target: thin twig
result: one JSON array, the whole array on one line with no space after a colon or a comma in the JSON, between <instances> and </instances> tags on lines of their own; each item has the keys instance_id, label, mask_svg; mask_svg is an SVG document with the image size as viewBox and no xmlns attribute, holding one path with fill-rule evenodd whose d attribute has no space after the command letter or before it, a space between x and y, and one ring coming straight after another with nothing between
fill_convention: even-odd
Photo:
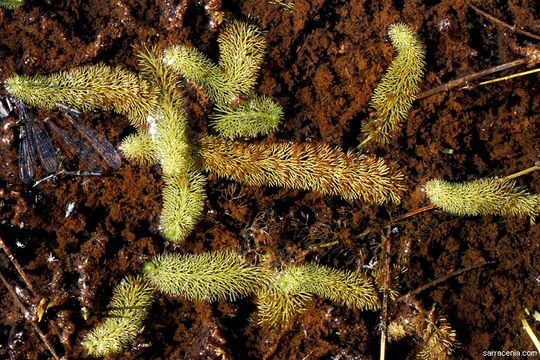
<instances>
[{"instance_id":1,"label":"thin twig","mask_svg":"<svg viewBox=\"0 0 540 360\"><path fill-rule=\"evenodd\" d=\"M8 257L11 262L15 267L17 271L23 280L25 284L32 294L34 298L37 298L37 294L32 285L32 284L23 269L18 262L14 256L1 237L0 238L0 245Z\"/></svg>"},{"instance_id":2,"label":"thin twig","mask_svg":"<svg viewBox=\"0 0 540 360\"><path fill-rule=\"evenodd\" d=\"M474 85L475 88L476 87L494 83L502 81L510 80L510 79L528 75L535 73L540 72L540 68L536 68L536 69L529 70L513 74L506 76L484 81ZM469 85L464 86L466 87L460 88L463 89L471 89L473 86Z\"/></svg>"},{"instance_id":3,"label":"thin twig","mask_svg":"<svg viewBox=\"0 0 540 360\"><path fill-rule=\"evenodd\" d=\"M519 28L515 25L511 25L483 11L475 6L471 4L470 3L470 7L479 14L485 17L489 20L496 24L506 28L510 30L540 41L540 36L535 34Z\"/></svg>"},{"instance_id":4,"label":"thin twig","mask_svg":"<svg viewBox=\"0 0 540 360\"><path fill-rule=\"evenodd\" d=\"M434 280L402 296L396 300L396 302L407 301L422 292L441 283L445 282L451 278L458 276L466 272L488 265L496 263L495 261L487 261L482 263L465 268L456 271L442 277Z\"/></svg>"},{"instance_id":5,"label":"thin twig","mask_svg":"<svg viewBox=\"0 0 540 360\"><path fill-rule=\"evenodd\" d=\"M410 217L415 216L433 209L436 208L436 205L432 204L411 211L396 218L392 220L392 223L396 223Z\"/></svg>"},{"instance_id":6,"label":"thin twig","mask_svg":"<svg viewBox=\"0 0 540 360\"><path fill-rule=\"evenodd\" d=\"M523 58L514 61L503 64L484 70L459 78L451 81L447 83L431 89L425 91L419 94L416 98L416 100L420 100L429 97L438 93L448 91L460 87L468 86L471 81L482 77L502 71L510 69L517 66L523 65L528 63L528 58Z\"/></svg>"},{"instance_id":7,"label":"thin twig","mask_svg":"<svg viewBox=\"0 0 540 360\"><path fill-rule=\"evenodd\" d=\"M525 318L522 319L522 324L525 330L529 336L531 340L537 349L539 352L540 350L540 341L537 337L534 332L531 328L529 324Z\"/></svg>"},{"instance_id":8,"label":"thin twig","mask_svg":"<svg viewBox=\"0 0 540 360\"><path fill-rule=\"evenodd\" d=\"M509 175L503 178L509 180L514 179L518 177L523 176L530 173L535 171L540 170L540 165L536 165L526 169L513 174Z\"/></svg>"},{"instance_id":9,"label":"thin twig","mask_svg":"<svg viewBox=\"0 0 540 360\"><path fill-rule=\"evenodd\" d=\"M18 297L15 292L11 287L8 281L6 280L1 271L0 272L0 279L22 312L26 320L26 314L28 314L27 310ZM56 360L60 360L60 356L57 354L52 345L48 340L45 335L38 326L37 324L32 321L30 321L33 327L52 355Z\"/></svg>"},{"instance_id":10,"label":"thin twig","mask_svg":"<svg viewBox=\"0 0 540 360\"><path fill-rule=\"evenodd\" d=\"M386 236L383 243L384 268L383 289L382 317L381 339L380 344L380 360L385 360L386 344L387 333L388 313L388 284L390 280L391 274L390 264L391 258L391 228L392 227L388 226Z\"/></svg>"}]
</instances>

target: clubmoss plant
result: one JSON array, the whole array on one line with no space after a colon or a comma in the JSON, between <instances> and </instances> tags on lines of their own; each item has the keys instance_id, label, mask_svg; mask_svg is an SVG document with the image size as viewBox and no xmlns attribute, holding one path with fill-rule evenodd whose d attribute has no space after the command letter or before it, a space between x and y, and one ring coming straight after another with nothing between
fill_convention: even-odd
<instances>
[{"instance_id":1,"label":"clubmoss plant","mask_svg":"<svg viewBox=\"0 0 540 360\"><path fill-rule=\"evenodd\" d=\"M238 21L234 21L220 33L218 40L220 53L219 65L216 65L203 54L195 49L184 46L174 46L166 50L163 61L172 68L188 79L193 81L203 87L212 101L218 105L227 106L240 96L249 94L256 82L258 72L263 60L266 44L262 32L254 25Z\"/></svg>"},{"instance_id":2,"label":"clubmoss plant","mask_svg":"<svg viewBox=\"0 0 540 360\"><path fill-rule=\"evenodd\" d=\"M110 311L105 321L89 332L83 341L83 345L90 355L95 356L106 356L116 354L128 347L142 328L145 319L147 315L146 309L150 306L154 298L152 287L145 281L138 277L128 277L115 287L112 298L109 305Z\"/></svg>"},{"instance_id":3,"label":"clubmoss plant","mask_svg":"<svg viewBox=\"0 0 540 360\"><path fill-rule=\"evenodd\" d=\"M244 143L225 140L215 136L205 136L200 139L200 154L205 170L225 178L256 186L262 185L283 187L293 189L307 189L330 195L338 195L350 201L359 200L374 204L381 204L389 202L399 203L401 194L405 190L403 173L380 158L362 155L352 151L344 152L324 144L304 143L303 144L279 142Z\"/></svg>"},{"instance_id":4,"label":"clubmoss plant","mask_svg":"<svg viewBox=\"0 0 540 360\"><path fill-rule=\"evenodd\" d=\"M375 110L375 117L362 125L362 132L368 136L360 145L360 146L372 140L382 144L388 143L401 129L414 100L419 90L419 84L422 79L425 65L425 49L415 32L409 26L402 23L390 25L388 33L393 45L397 50L398 54L375 89L371 101L371 105Z\"/></svg>"},{"instance_id":5,"label":"clubmoss plant","mask_svg":"<svg viewBox=\"0 0 540 360\"><path fill-rule=\"evenodd\" d=\"M442 316L433 308L428 312L422 309L416 312L407 311L391 322L388 327L388 335L390 341L397 341L409 336L417 338L422 345L421 350L417 353L417 358L423 360L439 360L454 359L453 354L456 344L456 333L451 326L446 318Z\"/></svg>"},{"instance_id":6,"label":"clubmoss plant","mask_svg":"<svg viewBox=\"0 0 540 360\"><path fill-rule=\"evenodd\" d=\"M149 135L144 133L137 133L128 136L122 141L121 150L125 157L130 161L132 161L142 165L149 165L157 161L157 155L154 143Z\"/></svg>"},{"instance_id":7,"label":"clubmoss plant","mask_svg":"<svg viewBox=\"0 0 540 360\"><path fill-rule=\"evenodd\" d=\"M197 255L185 255L167 254L158 256L144 266L144 274L147 280L159 291L172 296L182 296L192 300L219 301L233 301L240 298L249 296L268 284L268 279L266 273L262 268L250 265L247 261L232 252L216 252Z\"/></svg>"},{"instance_id":8,"label":"clubmoss plant","mask_svg":"<svg viewBox=\"0 0 540 360\"><path fill-rule=\"evenodd\" d=\"M309 190L331 195L337 195L349 201L362 201L374 204L399 203L401 195L405 190L403 173L392 164L386 163L383 159L359 154L351 151L345 152L325 144L278 142L249 143L232 141L214 136L200 136L198 143L198 150L204 170L217 176L256 186L279 186L284 188ZM148 134L145 139L137 140L136 146L129 148L129 156L140 162L153 157L153 146L147 146L150 142Z\"/></svg>"},{"instance_id":9,"label":"clubmoss plant","mask_svg":"<svg viewBox=\"0 0 540 360\"><path fill-rule=\"evenodd\" d=\"M156 106L157 94L154 88L133 73L120 67L112 67L104 65L93 65L81 67L47 76L28 76L16 75L6 80L6 89L12 95L22 100L28 104L52 110L57 104L62 104L77 108L84 111L97 109L110 110L126 115L137 128L144 123L148 114Z\"/></svg>"},{"instance_id":10,"label":"clubmoss plant","mask_svg":"<svg viewBox=\"0 0 540 360\"><path fill-rule=\"evenodd\" d=\"M226 80L225 85L231 87L231 92L237 96L240 94L247 94L255 86L260 68L261 67L266 49L266 44L263 32L255 25L240 21L233 21L219 35L218 40L220 55L219 65L222 70Z\"/></svg>"},{"instance_id":11,"label":"clubmoss plant","mask_svg":"<svg viewBox=\"0 0 540 360\"><path fill-rule=\"evenodd\" d=\"M220 52L220 59L217 66L204 55L195 49L180 45L166 49L163 61L169 66L186 78L201 86L216 106L215 113L211 117L211 126L221 135L228 138L263 135L275 129L281 120L283 112L280 106L267 97L258 97L252 91L257 79L258 72L262 63L266 46L263 34L256 26L244 22L234 21L221 32L218 40Z\"/></svg>"},{"instance_id":12,"label":"clubmoss plant","mask_svg":"<svg viewBox=\"0 0 540 360\"><path fill-rule=\"evenodd\" d=\"M449 213L460 216L493 215L511 216L521 218L529 216L532 222L540 213L540 195L535 195L531 194L524 188L516 185L515 181L504 178L498 179L480 179L462 183L454 183L436 179L426 183L425 187L427 196L432 204Z\"/></svg>"},{"instance_id":13,"label":"clubmoss plant","mask_svg":"<svg viewBox=\"0 0 540 360\"><path fill-rule=\"evenodd\" d=\"M306 310L306 303L314 297L313 294L303 291L295 291L295 289L283 289L274 283L260 291L257 296L257 307L258 323L264 326L273 327L282 326L289 323L296 316ZM282 274L276 276L278 284Z\"/></svg>"},{"instance_id":14,"label":"clubmoss plant","mask_svg":"<svg viewBox=\"0 0 540 360\"><path fill-rule=\"evenodd\" d=\"M175 242L181 242L189 235L198 222L204 207L205 195L204 186L207 180L200 171L195 162L192 146L189 138L187 120L184 110L183 100L177 89L179 82L178 76L161 62L161 58L155 49L144 49L139 56L140 60L141 74L158 92L156 107L152 110L147 118L150 138L155 145L151 146L143 137L139 136L135 144L132 137L127 144L128 152L134 149L133 145L144 146L142 153L147 155L142 159L150 159L155 156L161 165L165 186L163 190L163 207L160 222L163 235L168 239Z\"/></svg>"},{"instance_id":15,"label":"clubmoss plant","mask_svg":"<svg viewBox=\"0 0 540 360\"><path fill-rule=\"evenodd\" d=\"M263 288L258 297L259 321L265 325L273 326L286 324L293 316L303 311L305 303L314 296L324 298L340 304L352 309L369 310L375 310L378 306L378 299L377 292L371 279L362 273L358 272L339 270L316 264L305 264L298 266L291 266L280 272L275 274L271 286L267 288Z\"/></svg>"}]
</instances>

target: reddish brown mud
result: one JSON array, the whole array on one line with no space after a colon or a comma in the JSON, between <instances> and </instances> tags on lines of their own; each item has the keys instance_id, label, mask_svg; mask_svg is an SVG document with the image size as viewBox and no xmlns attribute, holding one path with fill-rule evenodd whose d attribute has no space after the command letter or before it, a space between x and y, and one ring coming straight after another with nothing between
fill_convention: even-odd
<instances>
[{"instance_id":1,"label":"reddish brown mud","mask_svg":"<svg viewBox=\"0 0 540 360\"><path fill-rule=\"evenodd\" d=\"M18 176L18 131L14 119L7 119L0 128L0 236L8 244L42 296L54 303L40 324L59 353L74 358L87 357L80 344L84 334L102 319L114 285L127 275L139 273L146 260L166 250L190 253L232 248L251 257L266 251L274 256L277 265L311 261L342 268L359 269L380 254L380 247L389 219L426 205L421 186L432 177L456 181L511 174L540 162L540 75L533 75L469 90L457 90L416 101L400 138L385 147L370 145L364 150L396 162L408 172L407 191L400 205L387 207L356 204L304 191L251 187L211 177L206 187L208 198L203 219L183 245L174 249L158 232L162 182L159 169L124 163L121 168L98 177L61 177L33 186L23 185ZM292 13L264 0L211 1L211 15L198 1L100 0L31 0L17 10L0 10L0 82L15 74L46 74L88 64L122 65L136 72L136 45L155 42L161 49L172 44L191 44L216 59L220 19L253 17L267 32L268 51L257 91L275 98L285 109L285 120L271 138L294 141L323 141L345 148L354 148L360 141L360 124L369 117L369 97L395 55L386 33L389 25L400 21L412 25L427 47L427 61L424 91L464 75L520 58L511 49L512 45L540 44L496 26L472 10L466 1L386 1L295 0ZM486 350L535 350L520 324L524 308L540 309L540 225L521 220L489 216L460 218L433 210L392 226L393 262L404 248L411 249L399 288L401 295L450 272L486 261L496 262L449 280L417 295L426 310L436 304L455 329L459 343L453 356L459 359L482 359ZM355 312L324 300L317 300L291 324L280 330L263 329L256 324L254 298L231 303L210 304L158 296L137 342L118 359L379 359L380 312ZM4 288L0 286L0 359L47 359L51 356ZM490 0L477 3L480 8L504 21L540 35L540 9L534 0ZM81 119L116 145L132 130L125 118L110 112L86 113ZM194 129L207 132L207 107L192 90L188 108ZM387 345L387 359L413 358L420 347L411 338ZM13 285L23 285L5 256L0 255L0 269ZM540 192L540 171L517 180L535 194ZM65 168L77 169L77 161L63 148ZM390 317L402 305L389 303ZM89 320L83 320L82 308L91 309ZM33 108L40 119L53 115ZM74 204L74 211L66 217L67 205ZM61 140L53 137L54 145L61 147Z\"/></svg>"}]
</instances>

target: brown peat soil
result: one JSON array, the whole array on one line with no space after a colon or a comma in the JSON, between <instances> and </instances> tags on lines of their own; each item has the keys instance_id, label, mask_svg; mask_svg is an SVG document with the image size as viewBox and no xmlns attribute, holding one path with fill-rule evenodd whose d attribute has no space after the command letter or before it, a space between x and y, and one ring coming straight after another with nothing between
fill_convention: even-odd
<instances>
[{"instance_id":1,"label":"brown peat soil","mask_svg":"<svg viewBox=\"0 0 540 360\"><path fill-rule=\"evenodd\" d=\"M163 252L197 253L228 248L250 257L269 253L277 266L312 261L331 266L362 271L364 265L381 259L381 247L390 219L428 204L421 188L431 178L460 181L511 174L536 164L540 157L540 87L538 74L468 90L456 90L416 101L401 136L387 146L368 145L364 151L396 162L408 173L407 190L400 205L378 206L355 203L311 192L247 186L209 176L205 214L193 234L178 248L166 243L158 231L162 181L158 166L138 166L125 161L121 168L95 177L58 177L34 187L22 184L18 175L18 129L13 118L6 119L0 129L0 234L29 276L38 293L52 303L40 325L60 354L73 358L87 357L80 344L84 335L103 318L113 287L127 274L137 274L148 259ZM92 0L32 0L17 10L0 10L0 82L15 74L46 74L90 64L103 63L137 69L136 46L146 42L164 48L173 44L191 44L217 60L218 27L210 19L241 19L253 18L266 32L268 49L257 90L282 104L286 117L271 139L293 141L322 141L347 149L354 149L361 139L360 125L369 118L371 93L396 54L387 37L388 25L402 21L416 29L428 52L423 91L468 74L520 58L510 47L540 43L497 26L471 9L468 1L431 1L295 0L292 13L264 0L208 1L206 8L204 1ZM403 294L457 270L487 261L494 262L431 287L415 297L426 310L435 305L456 331L459 344L453 356L458 359L481 359L486 350L535 350L521 323L524 308L540 309L540 224L492 216L459 218L436 210L393 224L389 238L393 264L400 260L408 269L394 286ZM380 312L355 312L325 300L315 300L293 323L281 329L264 329L257 325L255 299L213 304L159 296L152 307L145 325L132 348L116 358L125 359L379 359ZM47 359L51 356L4 286L0 286L0 359ZM487 1L476 4L500 19L540 35L540 8L535 0ZM84 114L80 119L116 145L133 130L123 116L101 111ZM188 87L188 111L194 132L206 132L210 106ZM387 345L387 359L413 359L421 346L420 339L410 338ZM12 286L24 287L12 264L1 254L0 269ZM540 171L517 179L533 193L540 193ZM59 153L65 169L86 169L64 148ZM60 113L33 109L41 120L49 116L66 125ZM389 319L408 305L389 302ZM88 320L83 320L82 307L93 309ZM54 145L60 148L63 141L53 136ZM70 203L75 209L66 216Z\"/></svg>"}]
</instances>

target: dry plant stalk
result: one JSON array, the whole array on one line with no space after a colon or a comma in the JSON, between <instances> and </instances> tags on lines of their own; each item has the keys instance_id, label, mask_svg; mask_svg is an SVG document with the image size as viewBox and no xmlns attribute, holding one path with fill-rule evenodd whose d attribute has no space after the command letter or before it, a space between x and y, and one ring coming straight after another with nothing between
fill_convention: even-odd
<instances>
[{"instance_id":1,"label":"dry plant stalk","mask_svg":"<svg viewBox=\"0 0 540 360\"><path fill-rule=\"evenodd\" d=\"M338 195L349 201L358 200L374 204L399 203L401 194L405 191L404 174L381 158L362 155L352 151L343 152L326 144L278 142L245 143L229 141L215 136L205 136L200 138L200 152L205 170L222 177L255 186L265 185L297 189L313 190L328 195Z\"/></svg>"}]
</instances>

